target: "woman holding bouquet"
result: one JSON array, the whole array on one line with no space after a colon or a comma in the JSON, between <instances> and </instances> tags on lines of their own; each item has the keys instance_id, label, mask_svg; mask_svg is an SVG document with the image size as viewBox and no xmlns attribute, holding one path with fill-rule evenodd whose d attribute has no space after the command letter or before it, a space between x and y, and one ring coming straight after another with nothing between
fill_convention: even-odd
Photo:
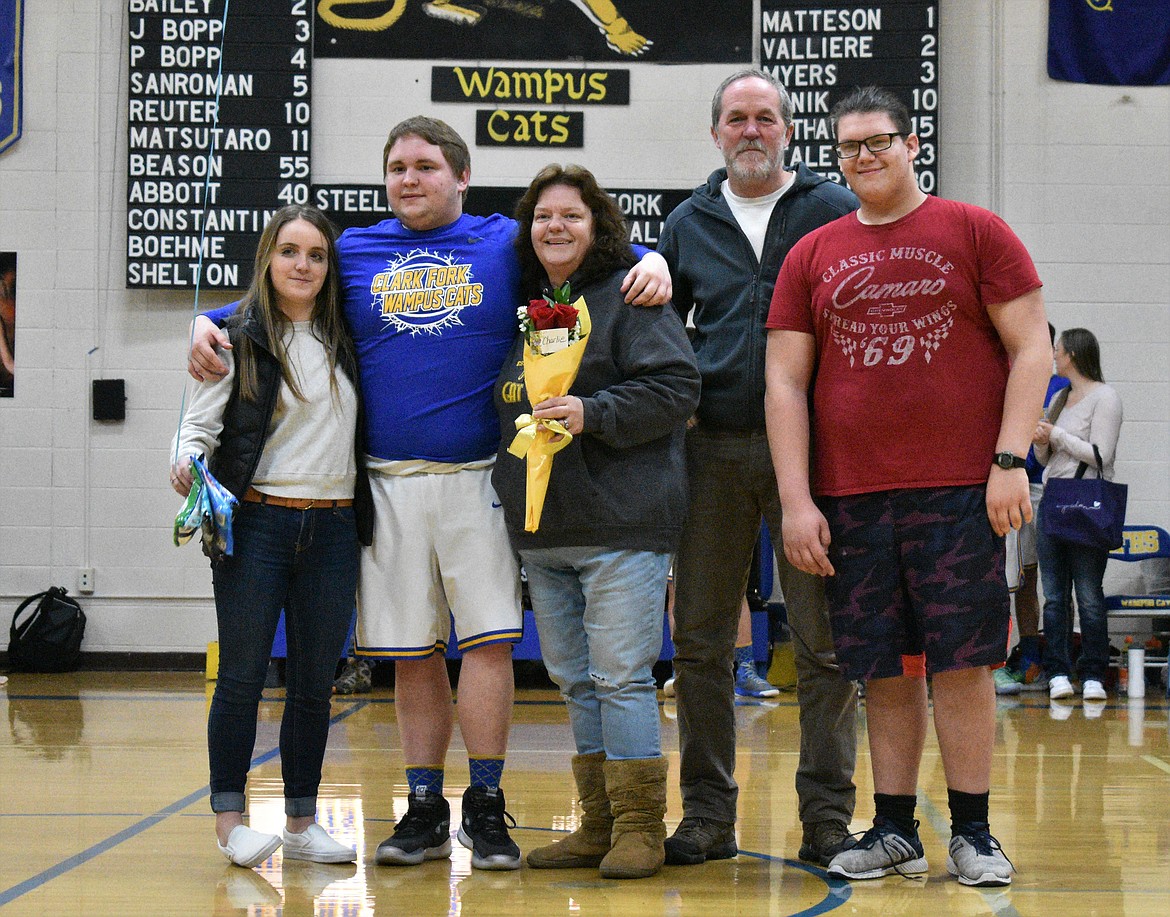
<instances>
[{"instance_id":1,"label":"woman holding bouquet","mask_svg":"<svg viewBox=\"0 0 1170 917\"><path fill-rule=\"evenodd\" d=\"M634 259L624 220L614 201L583 167L550 165L535 177L517 207L519 254L525 293L536 300L521 311L521 333L495 387L503 441L492 479L504 509L510 537L526 571L545 664L566 699L577 751L572 766L584 812L580 828L562 840L529 853L527 860L535 868L598 867L607 878L636 878L655 874L664 862L666 762L661 754L658 704L651 669L660 651L667 573L687 510L683 430L698 402L700 379L682 322L671 307L627 307L620 285ZM556 446L571 438L553 458L542 509L533 510L527 463L508 452L521 416L520 426L551 424ZM577 372L545 371L568 361Z\"/></svg>"},{"instance_id":2,"label":"woman holding bouquet","mask_svg":"<svg viewBox=\"0 0 1170 917\"><path fill-rule=\"evenodd\" d=\"M192 486L191 457L206 453L212 475L241 501L234 514L232 555L214 559L212 571L220 650L218 677L208 719L211 804L219 849L234 864L249 868L263 863L283 842L284 858L329 863L353 862L356 852L332 839L314 819L328 732L333 677L344 649L355 600L360 540L368 544L372 525L368 480L354 447L359 411L354 349L341 315L335 233L325 216L313 207L287 206L275 212L260 237L252 284L227 327L232 349L224 354L230 372L218 381L204 382L197 390L177 435L170 484L185 496ZM287 694L279 735L287 821L281 836L244 826L245 786L256 737L257 714L280 609L285 609L288 651Z\"/></svg>"}]
</instances>

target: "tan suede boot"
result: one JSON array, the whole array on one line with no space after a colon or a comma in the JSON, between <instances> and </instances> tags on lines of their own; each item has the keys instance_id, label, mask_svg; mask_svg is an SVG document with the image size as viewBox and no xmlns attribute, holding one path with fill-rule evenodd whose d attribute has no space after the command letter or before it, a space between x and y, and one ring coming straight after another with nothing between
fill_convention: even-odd
<instances>
[{"instance_id":1,"label":"tan suede boot","mask_svg":"<svg viewBox=\"0 0 1170 917\"><path fill-rule=\"evenodd\" d=\"M668 765L664 757L644 759L607 760L604 765L607 791L614 819L611 849L601 862L600 871L603 877L617 879L650 877L659 871L665 860L664 842L666 831L663 820L666 809L666 784Z\"/></svg>"},{"instance_id":2,"label":"tan suede boot","mask_svg":"<svg viewBox=\"0 0 1170 917\"><path fill-rule=\"evenodd\" d=\"M607 794L603 766L606 760L604 752L576 756L572 760L572 768L583 813L579 827L568 836L549 845L530 851L527 857L528 866L539 869L597 867L610 849L613 819Z\"/></svg>"}]
</instances>

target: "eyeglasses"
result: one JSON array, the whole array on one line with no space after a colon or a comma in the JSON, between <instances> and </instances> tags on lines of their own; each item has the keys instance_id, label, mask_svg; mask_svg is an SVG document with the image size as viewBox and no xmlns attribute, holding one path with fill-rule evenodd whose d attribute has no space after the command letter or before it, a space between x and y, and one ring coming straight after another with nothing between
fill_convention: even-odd
<instances>
[{"instance_id":1,"label":"eyeglasses","mask_svg":"<svg viewBox=\"0 0 1170 917\"><path fill-rule=\"evenodd\" d=\"M895 137L905 137L909 135L905 132L887 132L873 135L860 141L851 140L838 142L834 147L834 151L839 159L848 159L855 158L860 154L862 143L869 152L874 154L888 150L892 145Z\"/></svg>"}]
</instances>

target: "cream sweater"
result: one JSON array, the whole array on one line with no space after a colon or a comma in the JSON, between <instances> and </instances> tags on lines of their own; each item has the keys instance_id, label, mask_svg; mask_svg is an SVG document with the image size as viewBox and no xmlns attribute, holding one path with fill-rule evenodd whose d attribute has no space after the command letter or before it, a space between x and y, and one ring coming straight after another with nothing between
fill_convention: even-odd
<instances>
[{"instance_id":1,"label":"cream sweater","mask_svg":"<svg viewBox=\"0 0 1170 917\"><path fill-rule=\"evenodd\" d=\"M325 347L312 333L311 322L294 323L286 342L289 359L305 402L297 399L283 380L266 441L252 484L259 491L274 495L307 499L352 499L356 472L353 444L357 417L357 400L353 385L344 373L336 371L337 395L331 388ZM223 413L231 394L235 365L231 351L219 353L230 370L223 379L198 385L177 436L179 456L213 454L223 428Z\"/></svg>"},{"instance_id":2,"label":"cream sweater","mask_svg":"<svg viewBox=\"0 0 1170 917\"><path fill-rule=\"evenodd\" d=\"M1063 408L1053 427L1048 446L1035 445L1036 458L1045 466L1044 479L1075 477L1079 462L1085 462L1089 467L1084 476L1090 478L1097 477L1097 468L1093 450L1095 444L1101 455L1105 479L1112 480L1114 476L1114 464L1123 414L1122 402L1116 391L1106 384L1098 383L1075 405Z\"/></svg>"}]
</instances>

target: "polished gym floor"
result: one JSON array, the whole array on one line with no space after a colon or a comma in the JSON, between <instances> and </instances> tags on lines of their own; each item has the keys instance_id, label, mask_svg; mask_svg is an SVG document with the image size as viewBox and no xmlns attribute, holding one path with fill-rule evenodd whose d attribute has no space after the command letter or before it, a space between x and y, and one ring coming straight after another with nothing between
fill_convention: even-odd
<instances>
[{"instance_id":1,"label":"polished gym floor","mask_svg":"<svg viewBox=\"0 0 1170 917\"><path fill-rule=\"evenodd\" d=\"M391 687L336 701L318 817L338 840L357 848L357 865L321 866L273 858L253 871L230 866L216 849L206 783L205 719L212 686L198 673L80 673L53 676L11 675L0 694L10 733L0 749L0 911L5 915L350 915L618 915L972 915L1162 915L1170 913L1170 729L1167 700L1155 689L1144 700L1050 703L1045 693L1001 699L992 798L992 828L1019 871L1010 889L967 889L946 875L947 810L942 768L932 736L923 762L918 813L930 871L927 880L892 878L849 885L795 859L800 839L793 786L798 740L796 697L738 704L739 858L693 867L668 867L650 880L607 881L591 870L484 872L470 868L469 852L456 843L451 859L403 868L373 866L373 851L405 809L406 791ZM564 708L553 690L521 689L517 695L504 787L522 851L541 845L575 826L575 796L568 765L572 749ZM277 735L283 691L266 690L249 790L250 823L277 832L283 820ZM863 708L859 720L857 831L868 825L872 802ZM467 777L466 759L457 732L445 780L455 819ZM677 781L677 737L673 700L663 700L663 740ZM676 784L667 799L670 828L682 817Z\"/></svg>"}]
</instances>

